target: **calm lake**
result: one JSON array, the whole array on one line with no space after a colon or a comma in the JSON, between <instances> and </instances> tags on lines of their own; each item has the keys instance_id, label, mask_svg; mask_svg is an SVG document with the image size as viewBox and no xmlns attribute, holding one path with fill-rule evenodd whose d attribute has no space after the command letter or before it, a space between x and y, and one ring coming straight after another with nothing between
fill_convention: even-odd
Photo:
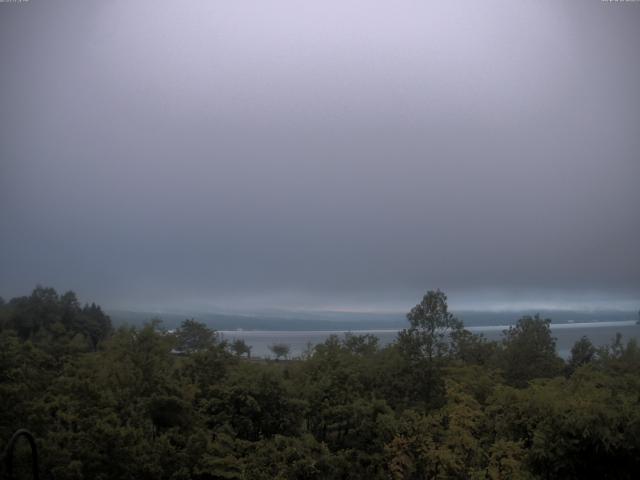
<instances>
[{"instance_id":1,"label":"calm lake","mask_svg":"<svg viewBox=\"0 0 640 480\"><path fill-rule=\"evenodd\" d=\"M300 356L307 348L309 344L313 345L324 342L331 335L342 335L348 332L355 334L373 334L379 338L381 345L387 344L395 340L398 329L381 329L379 330L364 330L304 331L273 331L243 330L223 331L219 332L225 340L243 339L252 349L252 357L274 357L268 347L276 343L284 343L290 346L291 350L290 357ZM556 347L560 356L567 358L574 343L583 336L587 336L596 346L601 346L611 343L618 332L622 334L624 341L634 338L640 338L640 326L633 321L612 321L608 322L572 323L553 324L551 326L553 335L557 340ZM508 329L508 325L496 325L494 326L472 326L466 328L475 333L480 333L490 340L497 340L501 338L503 330Z\"/></svg>"}]
</instances>

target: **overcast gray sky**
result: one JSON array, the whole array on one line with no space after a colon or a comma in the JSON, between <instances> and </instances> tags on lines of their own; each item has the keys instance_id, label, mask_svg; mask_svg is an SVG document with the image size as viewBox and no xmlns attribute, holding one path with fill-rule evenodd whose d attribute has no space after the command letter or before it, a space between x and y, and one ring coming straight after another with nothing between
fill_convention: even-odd
<instances>
[{"instance_id":1,"label":"overcast gray sky","mask_svg":"<svg viewBox=\"0 0 640 480\"><path fill-rule=\"evenodd\" d=\"M0 296L25 294L37 283L76 290L82 298L112 306L257 310L270 308L383 310L412 305L425 290L438 287L448 292L453 305L492 306L533 302L541 305L628 306L640 298L640 3L606 3L599 0L447 1L163 1L31 0L24 3L0 3Z\"/></svg>"}]
</instances>

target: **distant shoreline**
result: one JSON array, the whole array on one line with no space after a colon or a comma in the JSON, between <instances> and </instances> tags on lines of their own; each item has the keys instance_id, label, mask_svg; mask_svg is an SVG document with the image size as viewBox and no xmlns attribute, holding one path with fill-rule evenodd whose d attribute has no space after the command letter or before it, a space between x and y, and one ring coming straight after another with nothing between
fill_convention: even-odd
<instances>
[{"instance_id":1,"label":"distant shoreline","mask_svg":"<svg viewBox=\"0 0 640 480\"><path fill-rule=\"evenodd\" d=\"M268 330L264 329L222 330L218 331L222 339L232 341L236 339L243 339L252 349L252 356L267 358L271 356L269 346L278 343L287 344L291 349L291 356L295 357L300 355L308 349L309 345L313 346L324 342L330 335L342 336L349 333L356 335L373 335L377 337L381 346L387 345L395 341L401 328L374 328L368 329L297 330ZM640 326L635 321L626 320L622 321L611 321L551 324L551 331L556 340L556 351L562 358L568 358L573 344L583 336L587 336L597 347L610 345L617 333L621 333L626 341L632 338L640 339ZM475 326L465 327L471 332L481 334L489 341L502 341L503 331L508 330L510 325L501 325Z\"/></svg>"},{"instance_id":2,"label":"distant shoreline","mask_svg":"<svg viewBox=\"0 0 640 480\"><path fill-rule=\"evenodd\" d=\"M288 330L266 329L241 329L232 330L218 330L218 334L229 335L244 333L261 334L296 334L298 333L306 335L319 334L343 334L347 333L360 334L377 334L396 333L402 330L402 328L374 329L342 329L320 330ZM630 321L599 321L574 323L551 323L551 330L560 329L598 328L613 327L625 327L637 325L636 321L628 320ZM464 327L468 330L473 332L494 331L500 331L509 329L513 325L500 325L474 326Z\"/></svg>"}]
</instances>

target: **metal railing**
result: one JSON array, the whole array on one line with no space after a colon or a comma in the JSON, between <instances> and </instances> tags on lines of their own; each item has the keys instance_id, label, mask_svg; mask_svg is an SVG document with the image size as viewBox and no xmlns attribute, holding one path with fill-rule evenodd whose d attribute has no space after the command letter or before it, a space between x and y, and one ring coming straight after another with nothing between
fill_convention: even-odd
<instances>
[{"instance_id":1,"label":"metal railing","mask_svg":"<svg viewBox=\"0 0 640 480\"><path fill-rule=\"evenodd\" d=\"M31 456L32 476L34 480L40 480L39 472L38 453L36 442L34 437L27 429L20 429L14 433L8 443L2 456L2 470L0 470L0 479L13 479L13 464L15 447L20 437L24 437L28 442L31 448ZM53 474L51 472L47 472L46 477L49 480L54 480Z\"/></svg>"}]
</instances>

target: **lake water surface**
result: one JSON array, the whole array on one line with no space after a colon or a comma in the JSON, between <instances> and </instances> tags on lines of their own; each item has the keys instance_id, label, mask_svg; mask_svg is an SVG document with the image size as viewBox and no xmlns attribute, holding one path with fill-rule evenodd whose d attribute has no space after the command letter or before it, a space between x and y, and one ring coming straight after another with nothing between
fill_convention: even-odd
<instances>
[{"instance_id":1,"label":"lake water surface","mask_svg":"<svg viewBox=\"0 0 640 480\"><path fill-rule=\"evenodd\" d=\"M398 329L362 330L304 331L268 331L248 330L220 331L222 337L227 340L242 339L252 348L252 356L268 358L273 356L268 346L278 343L284 343L290 346L291 351L290 356L294 357L299 356L311 345L322 343L331 335L337 335L341 336L349 332L356 334L372 334L378 337L381 345L385 345L395 340L398 333ZM611 343L617 332L621 333L625 342L632 338L640 339L640 326L633 321L603 322L551 324L552 335L557 339L556 348L560 356L567 358L574 343L583 336L587 336L596 346L603 346ZM475 333L482 334L490 340L499 340L502 336L504 330L508 329L509 325L496 325L494 326L472 326L466 328Z\"/></svg>"}]
</instances>

